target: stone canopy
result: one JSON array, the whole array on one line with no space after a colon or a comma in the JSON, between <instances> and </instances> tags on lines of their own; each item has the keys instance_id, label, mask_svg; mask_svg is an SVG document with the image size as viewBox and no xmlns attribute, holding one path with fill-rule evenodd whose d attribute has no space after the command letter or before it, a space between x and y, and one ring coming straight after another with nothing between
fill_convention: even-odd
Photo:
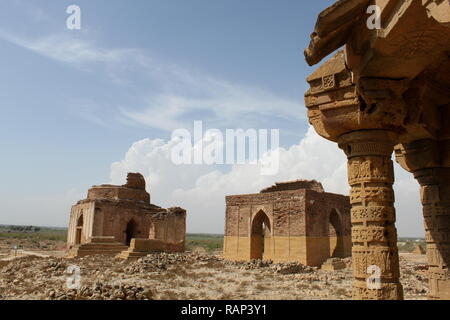
<instances>
[{"instance_id":1,"label":"stone canopy","mask_svg":"<svg viewBox=\"0 0 450 320\"><path fill-rule=\"evenodd\" d=\"M450 299L450 274L448 270L450 263L450 127L446 124L450 116L450 1L440 0L341 0L323 11L319 16L309 45L305 52L307 64L314 65L338 49L343 48L316 70L307 80L310 86L305 95L305 99L309 120L319 135L338 144L348 157L348 181L351 187L350 200L352 207L352 231L354 278L353 295L355 299L403 299L403 290L399 280L397 237L395 225L396 215L394 205L395 196L392 187L394 176L391 155L395 149L396 161L414 176L420 184L426 235L429 269L430 299ZM371 265L379 266L381 275L381 288L376 290L367 287L367 268ZM380 28L369 27L368 21L371 11L369 6L376 6L380 13Z\"/></svg>"}]
</instances>

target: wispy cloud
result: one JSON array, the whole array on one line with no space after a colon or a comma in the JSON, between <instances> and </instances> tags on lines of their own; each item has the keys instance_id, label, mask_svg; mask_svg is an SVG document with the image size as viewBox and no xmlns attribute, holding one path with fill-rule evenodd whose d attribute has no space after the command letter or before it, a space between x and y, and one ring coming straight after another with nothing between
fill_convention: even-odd
<instances>
[{"instance_id":1,"label":"wispy cloud","mask_svg":"<svg viewBox=\"0 0 450 320\"><path fill-rule=\"evenodd\" d=\"M144 58L138 50L134 49L119 49L107 50L97 47L93 44L76 38L67 38L55 36L45 38L30 42L22 42L21 45L26 48L34 51L46 56L62 62L82 64L83 63L108 63L121 64L130 60L130 58L138 62Z\"/></svg>"},{"instance_id":2,"label":"wispy cloud","mask_svg":"<svg viewBox=\"0 0 450 320\"><path fill-rule=\"evenodd\" d=\"M277 119L289 122L304 120L304 105L298 101L293 101L257 87L236 83L225 80L177 66L160 63L156 72L151 74L160 90L146 98L144 104L134 108L124 107L120 109L122 114L138 123L166 130L171 130L185 126L187 121L202 120L223 127L240 125L251 126L265 125L269 123L274 123Z\"/></svg>"},{"instance_id":3,"label":"wispy cloud","mask_svg":"<svg viewBox=\"0 0 450 320\"><path fill-rule=\"evenodd\" d=\"M113 64L118 65L132 62L144 66L149 65L145 55L139 49L109 49L101 48L93 42L78 38L74 36L69 36L66 34L52 35L36 39L31 39L26 37L22 37L4 30L0 30L0 38L8 41L14 44L60 62L69 63L75 65L79 65L95 63Z\"/></svg>"},{"instance_id":4,"label":"wispy cloud","mask_svg":"<svg viewBox=\"0 0 450 320\"><path fill-rule=\"evenodd\" d=\"M216 88L205 85L204 90L212 94L207 97L199 98L187 95L182 96L175 93L162 94L149 98L146 107L138 109L121 108L121 112L127 117L139 123L169 131L186 125L186 121L202 120L224 127L232 127L245 125L254 127L263 124L265 120L280 118L289 121L297 121L303 119L301 112L302 108L301 104L284 99L249 87L247 92L238 86L234 86L225 91L216 93Z\"/></svg>"},{"instance_id":5,"label":"wispy cloud","mask_svg":"<svg viewBox=\"0 0 450 320\"><path fill-rule=\"evenodd\" d=\"M135 123L168 131L189 125L194 120L201 120L222 127L237 125L251 127L273 123L276 119L294 123L299 120L304 120L303 106L300 102L287 99L253 86L235 83L191 70L172 63L154 59L141 49L131 48L108 49L86 39L87 35L74 37L64 33L33 39L22 37L0 30L0 38L41 55L65 64L71 65L86 71L98 71L100 67L106 76L116 83L126 84L135 83L134 78L144 78L148 89L140 89L138 101L138 105L117 106L117 113Z\"/></svg>"}]
</instances>

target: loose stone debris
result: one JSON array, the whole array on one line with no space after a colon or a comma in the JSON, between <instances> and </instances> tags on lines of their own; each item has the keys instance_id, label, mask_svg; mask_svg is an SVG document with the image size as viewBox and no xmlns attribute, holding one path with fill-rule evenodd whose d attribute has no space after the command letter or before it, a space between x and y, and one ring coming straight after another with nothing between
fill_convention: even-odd
<instances>
[{"instance_id":1,"label":"loose stone debris","mask_svg":"<svg viewBox=\"0 0 450 320\"><path fill-rule=\"evenodd\" d=\"M336 271L325 271L318 268L305 266L299 263L274 263L270 261L253 260L244 262L236 262L224 260L220 256L187 252L189 253L163 253L151 254L134 261L116 259L110 256L96 255L73 259L51 257L45 258L34 256L19 257L10 261L4 261L0 268L0 299L7 300L12 299L75 300L103 300L228 299L265 299L269 300L284 299L308 300L313 299L350 299L352 275L350 259L341 259L347 268ZM426 274L427 266L401 257L402 280L406 299L426 299L428 288ZM80 280L78 288L68 288L68 281L73 284L74 275L67 272L70 266L78 266L80 273Z\"/></svg>"}]
</instances>

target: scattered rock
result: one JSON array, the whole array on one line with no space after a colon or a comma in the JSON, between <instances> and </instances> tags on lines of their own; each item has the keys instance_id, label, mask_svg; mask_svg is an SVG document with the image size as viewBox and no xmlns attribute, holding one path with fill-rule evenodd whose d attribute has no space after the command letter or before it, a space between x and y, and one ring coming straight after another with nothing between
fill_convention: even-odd
<instances>
[{"instance_id":1,"label":"scattered rock","mask_svg":"<svg viewBox=\"0 0 450 320\"><path fill-rule=\"evenodd\" d=\"M0 299L93 300L194 299L244 299L249 297L263 299L350 299L352 286L351 258L341 259L346 268L331 273L314 267L305 266L299 263L275 263L271 261L254 260L243 262L236 262L224 260L219 256L197 253L160 253L146 256L134 261L125 261L103 256L90 256L69 260L62 258L21 257L11 261L7 264L0 266ZM428 291L428 281L426 275L428 265L400 258L401 277L406 299L425 299ZM66 283L70 275L66 272L70 265L78 266L80 270L80 281L78 289L69 289Z\"/></svg>"}]
</instances>

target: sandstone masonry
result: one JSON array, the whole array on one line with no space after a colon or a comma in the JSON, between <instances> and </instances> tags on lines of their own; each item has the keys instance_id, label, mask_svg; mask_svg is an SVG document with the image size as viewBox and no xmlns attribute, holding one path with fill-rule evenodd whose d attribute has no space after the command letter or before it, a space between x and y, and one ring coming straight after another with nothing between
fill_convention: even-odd
<instances>
[{"instance_id":1,"label":"sandstone masonry","mask_svg":"<svg viewBox=\"0 0 450 320\"><path fill-rule=\"evenodd\" d=\"M319 266L330 257L346 257L351 255L350 214L350 206L349 197L341 195L324 192L321 184L315 181L306 181L301 180L285 183L278 183L274 186L263 190L258 194L226 196L226 220L224 246L224 258L231 260L245 260L258 259L271 260L275 262L298 262L311 266Z\"/></svg>"},{"instance_id":2,"label":"sandstone masonry","mask_svg":"<svg viewBox=\"0 0 450 320\"><path fill-rule=\"evenodd\" d=\"M114 254L127 250L130 245L137 242L132 239L141 239L140 244L145 243L145 247L148 252L155 251L184 251L186 226L186 211L180 207L165 209L150 203L150 196L145 189L145 181L142 175L138 173L128 173L127 184L120 186L108 185L94 186L88 192L87 199L82 200L72 207L69 224L68 235L68 247L70 256L76 256L100 253L109 253Z\"/></svg>"}]
</instances>

